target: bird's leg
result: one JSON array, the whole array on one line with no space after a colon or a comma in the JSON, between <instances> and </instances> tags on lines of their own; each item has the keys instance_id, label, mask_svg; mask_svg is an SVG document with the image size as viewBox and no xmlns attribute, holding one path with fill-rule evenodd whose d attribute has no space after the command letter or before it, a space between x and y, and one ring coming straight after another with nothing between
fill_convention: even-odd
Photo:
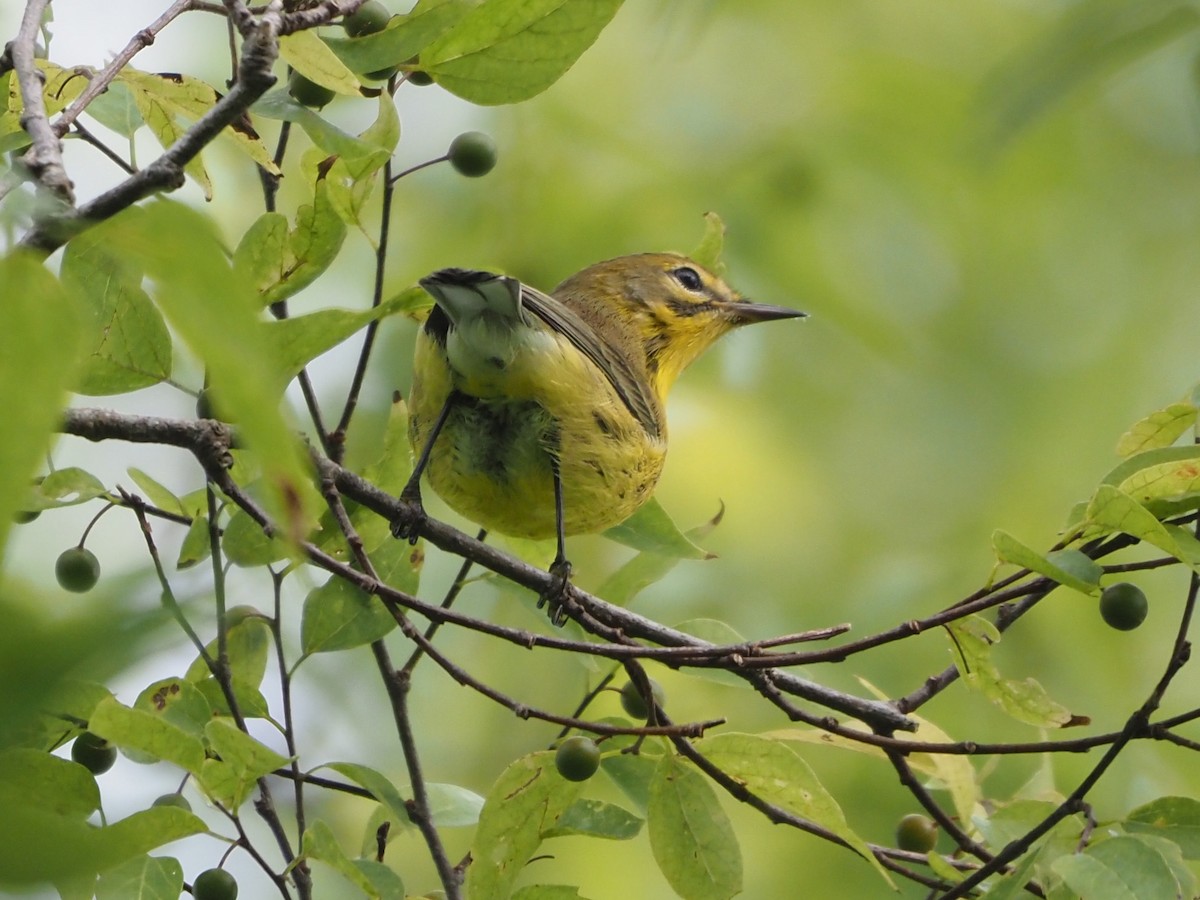
<instances>
[{"instance_id":1,"label":"bird's leg","mask_svg":"<svg viewBox=\"0 0 1200 900\"><path fill-rule=\"evenodd\" d=\"M417 532L426 518L420 490L420 480L428 465L433 447L453 408L461 400L461 395L453 389L448 395L416 462L410 477L399 497L400 501L415 508L411 514L399 517L391 522L391 531L394 537L407 540L411 544L415 544L418 538Z\"/></svg>"},{"instance_id":2,"label":"bird's leg","mask_svg":"<svg viewBox=\"0 0 1200 900\"><path fill-rule=\"evenodd\" d=\"M539 609L543 604L547 605L552 625L560 626L565 623L567 615L563 604L567 594L572 567L565 554L565 537L563 493L558 454L551 453L551 462L554 492L557 546L556 555L549 568L549 572L554 578L554 582L541 596L538 602Z\"/></svg>"}]
</instances>

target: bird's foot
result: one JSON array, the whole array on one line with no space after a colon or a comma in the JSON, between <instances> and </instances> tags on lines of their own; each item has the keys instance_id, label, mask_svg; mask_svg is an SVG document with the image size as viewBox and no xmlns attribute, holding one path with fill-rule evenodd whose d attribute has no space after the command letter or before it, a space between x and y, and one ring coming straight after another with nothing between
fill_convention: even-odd
<instances>
[{"instance_id":1,"label":"bird's foot","mask_svg":"<svg viewBox=\"0 0 1200 900\"><path fill-rule=\"evenodd\" d=\"M547 606L550 620L553 625L560 627L565 623L568 617L567 608L572 570L570 562L564 558L556 558L549 568L549 572L553 579L552 584L541 594L537 607Z\"/></svg>"},{"instance_id":2,"label":"bird's foot","mask_svg":"<svg viewBox=\"0 0 1200 900\"><path fill-rule=\"evenodd\" d=\"M390 530L393 536L398 539L407 540L410 545L414 545L420 536L420 532L427 521L428 517L424 509L419 488L414 489L410 484L402 492L399 498L400 502L407 506L407 510L391 521Z\"/></svg>"}]
</instances>

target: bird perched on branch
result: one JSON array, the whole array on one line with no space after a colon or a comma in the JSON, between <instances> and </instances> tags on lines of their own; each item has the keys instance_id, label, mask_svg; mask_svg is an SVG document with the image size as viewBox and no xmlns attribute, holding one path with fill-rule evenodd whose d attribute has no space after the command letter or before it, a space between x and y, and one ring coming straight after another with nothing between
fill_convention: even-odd
<instances>
[{"instance_id":1,"label":"bird perched on branch","mask_svg":"<svg viewBox=\"0 0 1200 900\"><path fill-rule=\"evenodd\" d=\"M794 309L748 302L721 279L684 255L648 253L616 258L587 267L545 294L511 277L463 269L442 269L419 282L436 303L418 336L409 406L409 434L417 462L400 499L420 506L422 474L453 509L486 528L519 538L557 538L557 554L550 570L565 582L570 572L563 541L567 535L602 531L625 520L649 498L662 470L667 447L666 396L679 374L725 333L746 324L806 315ZM417 521L410 519L392 525L397 536L415 540Z\"/></svg>"}]
</instances>

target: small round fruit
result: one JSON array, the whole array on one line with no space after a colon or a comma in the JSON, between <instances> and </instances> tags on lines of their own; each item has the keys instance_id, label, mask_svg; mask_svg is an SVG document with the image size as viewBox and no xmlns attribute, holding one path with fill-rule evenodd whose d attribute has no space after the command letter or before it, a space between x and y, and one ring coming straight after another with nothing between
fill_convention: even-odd
<instances>
[{"instance_id":1,"label":"small round fruit","mask_svg":"<svg viewBox=\"0 0 1200 900\"><path fill-rule=\"evenodd\" d=\"M480 177L491 171L497 160L497 150L494 140L488 135L481 132L472 131L460 134L451 142L447 155L450 163L460 174L470 177Z\"/></svg>"},{"instance_id":2,"label":"small round fruit","mask_svg":"<svg viewBox=\"0 0 1200 900\"><path fill-rule=\"evenodd\" d=\"M152 806L157 807L176 807L181 808L190 812L192 808L190 803L183 795L176 793L169 793L160 796L153 801Z\"/></svg>"},{"instance_id":3,"label":"small round fruit","mask_svg":"<svg viewBox=\"0 0 1200 900\"><path fill-rule=\"evenodd\" d=\"M1148 604L1145 594L1138 586L1128 583L1122 582L1107 586L1102 592L1100 600L1100 612L1105 622L1114 629L1125 631L1133 630L1140 626L1147 616Z\"/></svg>"},{"instance_id":4,"label":"small round fruit","mask_svg":"<svg viewBox=\"0 0 1200 900\"><path fill-rule=\"evenodd\" d=\"M934 848L937 838L937 825L929 818L920 814L910 814L903 817L897 825L896 838L898 848L907 851L921 853L927 853Z\"/></svg>"},{"instance_id":5,"label":"small round fruit","mask_svg":"<svg viewBox=\"0 0 1200 900\"><path fill-rule=\"evenodd\" d=\"M64 551L58 558L55 565L55 572L58 583L66 590L82 594L92 589L97 582L100 574L100 565L96 556L84 547L73 547Z\"/></svg>"},{"instance_id":6,"label":"small round fruit","mask_svg":"<svg viewBox=\"0 0 1200 900\"><path fill-rule=\"evenodd\" d=\"M116 748L103 739L89 732L84 732L77 737L72 745L71 756L74 761L82 765L95 775L99 775L111 769L117 759L117 752Z\"/></svg>"},{"instance_id":7,"label":"small round fruit","mask_svg":"<svg viewBox=\"0 0 1200 900\"><path fill-rule=\"evenodd\" d=\"M587 737L577 735L566 738L558 747L555 758L556 768L563 777L571 781L583 781L589 779L597 770L600 760L600 751L596 743Z\"/></svg>"},{"instance_id":8,"label":"small round fruit","mask_svg":"<svg viewBox=\"0 0 1200 900\"><path fill-rule=\"evenodd\" d=\"M643 697L635 683L631 681L626 683L620 690L621 705L627 714L635 720L646 720L649 716L649 710ZM650 683L652 694L656 704L661 707L665 701L665 693L660 685L651 678Z\"/></svg>"},{"instance_id":9,"label":"small round fruit","mask_svg":"<svg viewBox=\"0 0 1200 900\"><path fill-rule=\"evenodd\" d=\"M408 74L406 81L415 86L427 86L434 83L434 78L428 73L422 70L411 70Z\"/></svg>"},{"instance_id":10,"label":"small round fruit","mask_svg":"<svg viewBox=\"0 0 1200 900\"><path fill-rule=\"evenodd\" d=\"M296 102L304 106L314 108L322 108L335 98L335 91L311 81L297 71L293 71L288 80L288 92Z\"/></svg>"},{"instance_id":11,"label":"small round fruit","mask_svg":"<svg viewBox=\"0 0 1200 900\"><path fill-rule=\"evenodd\" d=\"M195 900L234 900L238 895L238 886L234 877L224 869L214 868L200 873L193 882L192 893Z\"/></svg>"},{"instance_id":12,"label":"small round fruit","mask_svg":"<svg viewBox=\"0 0 1200 900\"><path fill-rule=\"evenodd\" d=\"M385 6L378 0L368 0L354 12L343 19L342 24L347 34L352 37L358 37L382 31L386 27L392 15Z\"/></svg>"}]
</instances>

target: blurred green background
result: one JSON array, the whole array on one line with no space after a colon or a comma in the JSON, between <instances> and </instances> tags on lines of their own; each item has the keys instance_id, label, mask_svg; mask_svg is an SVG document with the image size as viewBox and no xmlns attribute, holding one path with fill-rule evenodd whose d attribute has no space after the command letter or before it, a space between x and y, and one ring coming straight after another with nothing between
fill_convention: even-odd
<instances>
[{"instance_id":1,"label":"blurred green background","mask_svg":"<svg viewBox=\"0 0 1200 900\"><path fill-rule=\"evenodd\" d=\"M1184 3L1036 3L1017 0L782 2L630 2L563 81L530 103L491 111L466 106L435 88L401 88L401 166L439 154L456 132L477 127L496 136L502 161L485 180L462 179L443 165L401 181L392 226L389 292L441 266L500 267L546 289L589 262L634 251L694 248L710 209L726 220L728 279L752 298L804 308L811 320L751 328L723 341L680 380L670 401L671 451L657 498L684 528L701 523L725 503L725 521L705 540L718 559L685 563L635 601L637 611L671 624L700 616L720 618L751 639L847 621L859 637L938 611L986 582L991 571L990 532L1002 527L1038 549L1050 546L1067 513L1115 463L1115 440L1133 420L1186 394L1196 379L1200 218L1200 107L1194 70L1200 31ZM1136 579L1151 595L1147 626L1126 635L1104 627L1091 600L1059 590L1005 638L998 655L1007 675L1036 678L1097 731L1117 729L1162 672L1187 580L1175 571ZM551 728L520 721L428 667L419 675L415 700L429 777L484 791L509 759L550 743ZM366 652L311 660L297 686L321 704L301 721L315 763L342 748L404 780L393 731L380 715L383 697ZM889 895L870 868L846 852L730 805L746 857L746 897ZM571 658L496 647L478 636L443 633L446 650L477 675L533 705L569 712L595 675ZM592 899L671 896L642 837L632 845L557 839L530 873L539 881L576 883ZM890 843L895 822L915 806L889 767L851 753L804 751L866 840ZM934 632L803 674L845 690L904 694L951 662L946 636ZM1194 760L1181 750L1138 745L1126 751L1092 798L1100 821L1162 794L1200 791ZM733 729L766 730L789 724L755 695L656 669L675 720L727 716ZM365 453L393 390L407 390L414 324L390 320L372 369L356 449ZM956 686L921 711L956 739L1023 741L1040 737ZM989 796L1005 801L1037 776L1067 793L1096 755L981 761ZM351 237L341 262L307 294L304 303L358 305L370 298L371 250ZM481 583L463 594L461 608L530 629L544 626L528 606ZM580 583L595 588L629 553L599 537L571 543ZM212 210L234 241L258 210L221 205L222 192L256 190L252 172L223 173ZM27 577L47 580L56 545L41 550L35 528L66 527L36 523L12 539ZM407 834L391 850L412 891L435 886L419 840ZM343 395L353 356L315 367L321 396L333 404ZM456 563L431 554L421 593L439 598ZM115 521L96 535L135 568L145 564ZM1167 696L1167 713L1194 708L1200 693L1185 673ZM366 127L371 103L328 110L346 128ZM349 802L322 813L357 829L367 810ZM232 602L267 603L261 579ZM166 395L156 409L186 415L187 400ZM56 4L62 32L71 28L72 4ZM152 678L182 669L163 656ZM451 836L452 856L470 841L467 833ZM198 61L216 84L222 65ZM595 712L617 714L615 695Z\"/></svg>"}]
</instances>

